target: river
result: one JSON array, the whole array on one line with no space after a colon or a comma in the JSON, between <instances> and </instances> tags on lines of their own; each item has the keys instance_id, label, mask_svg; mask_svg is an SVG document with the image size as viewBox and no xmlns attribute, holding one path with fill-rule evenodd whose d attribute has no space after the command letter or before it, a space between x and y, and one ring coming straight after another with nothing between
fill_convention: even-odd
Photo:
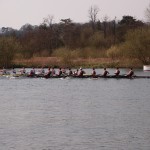
<instances>
[{"instance_id":1,"label":"river","mask_svg":"<svg viewBox=\"0 0 150 150\"><path fill-rule=\"evenodd\" d=\"M63 79L17 78L15 79L0 77L0 150L150 150L150 79L68 79L70 78ZM135 70L135 74L140 75L150 75L150 72L144 72L141 69ZM114 69L109 69L110 73L113 73ZM122 69L121 72L124 73L128 70ZM90 72L92 70L87 69L86 72ZM97 69L97 72L103 71Z\"/></svg>"}]
</instances>

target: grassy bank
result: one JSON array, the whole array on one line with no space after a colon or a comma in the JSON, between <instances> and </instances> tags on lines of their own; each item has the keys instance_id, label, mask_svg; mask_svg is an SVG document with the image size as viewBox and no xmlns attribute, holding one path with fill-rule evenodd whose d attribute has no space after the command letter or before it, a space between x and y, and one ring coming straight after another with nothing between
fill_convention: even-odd
<instances>
[{"instance_id":1,"label":"grassy bank","mask_svg":"<svg viewBox=\"0 0 150 150\"><path fill-rule=\"evenodd\" d=\"M139 60L135 59L128 59L124 57L121 56L121 54L117 55L114 54L114 49L107 50L103 49L92 49L88 48L84 49L78 49L72 50L64 48L62 48L54 51L51 55L51 57L43 57L41 56L39 57L36 55L33 57L29 59L24 59L20 57L16 57L16 58L13 62L13 66L18 67L39 67L43 66L48 67L57 67L55 68L62 67L67 67L78 68L81 66L85 68L93 68L91 67L100 68L106 67L113 68L118 67L123 68L127 68L131 67L136 68L142 68L143 65L142 64ZM115 51L116 53L116 48Z\"/></svg>"},{"instance_id":2,"label":"grassy bank","mask_svg":"<svg viewBox=\"0 0 150 150\"><path fill-rule=\"evenodd\" d=\"M85 68L93 68L91 67L100 68L104 67L113 68L118 67L123 68L127 68L131 67L136 68L142 68L143 65L138 61L135 59L136 60L124 59L117 59L113 60L110 58L75 58L70 59L66 58L65 59L60 57L34 57L30 59L20 59L22 60L17 59L13 61L14 66L17 67L39 67L43 66L48 67L67 67L78 68L81 66Z\"/></svg>"}]
</instances>

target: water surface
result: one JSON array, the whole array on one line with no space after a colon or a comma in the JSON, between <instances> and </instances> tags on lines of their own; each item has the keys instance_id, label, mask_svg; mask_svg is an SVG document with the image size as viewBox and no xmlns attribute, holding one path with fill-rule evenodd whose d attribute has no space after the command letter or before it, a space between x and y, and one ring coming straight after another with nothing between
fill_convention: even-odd
<instances>
[{"instance_id":1,"label":"water surface","mask_svg":"<svg viewBox=\"0 0 150 150\"><path fill-rule=\"evenodd\" d=\"M150 79L68 79L70 78L63 79L30 79L26 78L20 79L21 78L13 79L0 77L0 149L3 150L150 150ZM150 72L144 72L141 70L136 70L136 75L150 75ZM122 74L126 72L126 70L122 70ZM110 69L110 74L114 71ZM87 70L85 71L89 72L92 70ZM101 70L96 70L100 72Z\"/></svg>"}]
</instances>

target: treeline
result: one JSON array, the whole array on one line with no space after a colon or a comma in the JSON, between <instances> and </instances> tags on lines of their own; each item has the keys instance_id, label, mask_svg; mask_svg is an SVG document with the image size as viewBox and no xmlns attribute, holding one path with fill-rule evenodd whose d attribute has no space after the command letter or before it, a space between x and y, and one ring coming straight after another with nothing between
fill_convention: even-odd
<instances>
[{"instance_id":1,"label":"treeline","mask_svg":"<svg viewBox=\"0 0 150 150\"><path fill-rule=\"evenodd\" d=\"M76 23L69 19L63 19L58 23L53 23L53 17L49 16L44 19L43 23L38 26L33 26L29 24L23 25L20 30L16 30L9 28L4 28L3 26L0 36L0 66L8 67L12 66L12 60L21 58L26 59L38 56L45 56L43 57L52 56L60 56L61 53L77 52L81 55L76 55L76 57L101 57L102 52L105 52L105 57L109 57L113 59L126 57L127 58L138 59L144 64L150 64L150 26L142 21L138 20L131 16L123 16L122 20L118 21L115 20L109 21L107 17L104 18L104 21L96 20L91 19L90 22L84 23ZM87 49L91 49L89 53L84 51ZM92 54L96 52L95 56Z\"/></svg>"}]
</instances>

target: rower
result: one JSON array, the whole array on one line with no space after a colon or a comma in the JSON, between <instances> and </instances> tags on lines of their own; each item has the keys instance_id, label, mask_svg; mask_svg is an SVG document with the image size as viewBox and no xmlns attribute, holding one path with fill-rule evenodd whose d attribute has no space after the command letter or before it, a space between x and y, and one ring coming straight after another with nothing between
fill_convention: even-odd
<instances>
[{"instance_id":1,"label":"rower","mask_svg":"<svg viewBox=\"0 0 150 150\"><path fill-rule=\"evenodd\" d=\"M82 77L83 75L84 73L85 75L85 70L84 72L82 68L80 68L80 72L79 72L78 76Z\"/></svg>"},{"instance_id":2,"label":"rower","mask_svg":"<svg viewBox=\"0 0 150 150\"><path fill-rule=\"evenodd\" d=\"M125 76L129 77L132 77L134 74L134 72L132 68L131 67L127 75Z\"/></svg>"},{"instance_id":3,"label":"rower","mask_svg":"<svg viewBox=\"0 0 150 150\"><path fill-rule=\"evenodd\" d=\"M58 76L61 76L62 75L62 71L60 67L59 69Z\"/></svg>"},{"instance_id":4,"label":"rower","mask_svg":"<svg viewBox=\"0 0 150 150\"><path fill-rule=\"evenodd\" d=\"M96 72L94 67L91 75L94 76L92 77L96 76Z\"/></svg>"},{"instance_id":5,"label":"rower","mask_svg":"<svg viewBox=\"0 0 150 150\"><path fill-rule=\"evenodd\" d=\"M30 72L30 76L34 76L35 74L35 69L33 67Z\"/></svg>"},{"instance_id":6,"label":"rower","mask_svg":"<svg viewBox=\"0 0 150 150\"><path fill-rule=\"evenodd\" d=\"M16 74L16 71L13 66L12 73L15 74Z\"/></svg>"},{"instance_id":7,"label":"rower","mask_svg":"<svg viewBox=\"0 0 150 150\"><path fill-rule=\"evenodd\" d=\"M105 67L104 70L104 71L102 75L104 77L106 77L109 73L106 69Z\"/></svg>"},{"instance_id":8,"label":"rower","mask_svg":"<svg viewBox=\"0 0 150 150\"><path fill-rule=\"evenodd\" d=\"M52 77L53 76L57 75L55 74L55 70L53 66L51 73L52 73Z\"/></svg>"},{"instance_id":9,"label":"rower","mask_svg":"<svg viewBox=\"0 0 150 150\"><path fill-rule=\"evenodd\" d=\"M68 75L71 76L73 75L73 73L71 69L72 68L69 68L69 72Z\"/></svg>"},{"instance_id":10,"label":"rower","mask_svg":"<svg viewBox=\"0 0 150 150\"><path fill-rule=\"evenodd\" d=\"M26 73L25 67L23 67L20 71L22 75Z\"/></svg>"},{"instance_id":11,"label":"rower","mask_svg":"<svg viewBox=\"0 0 150 150\"><path fill-rule=\"evenodd\" d=\"M44 67L42 67L39 72L41 73L39 74L44 74L45 72Z\"/></svg>"},{"instance_id":12,"label":"rower","mask_svg":"<svg viewBox=\"0 0 150 150\"><path fill-rule=\"evenodd\" d=\"M74 77L75 76L78 76L78 68L77 70L73 72Z\"/></svg>"},{"instance_id":13,"label":"rower","mask_svg":"<svg viewBox=\"0 0 150 150\"><path fill-rule=\"evenodd\" d=\"M115 74L114 72L115 76L119 76L120 72L119 68L117 66L116 70Z\"/></svg>"},{"instance_id":14,"label":"rower","mask_svg":"<svg viewBox=\"0 0 150 150\"><path fill-rule=\"evenodd\" d=\"M48 78L49 77L50 77L52 72L50 67L49 66L48 71L44 77Z\"/></svg>"},{"instance_id":15,"label":"rower","mask_svg":"<svg viewBox=\"0 0 150 150\"><path fill-rule=\"evenodd\" d=\"M62 74L66 74L66 69L64 67L61 69L62 73Z\"/></svg>"},{"instance_id":16,"label":"rower","mask_svg":"<svg viewBox=\"0 0 150 150\"><path fill-rule=\"evenodd\" d=\"M7 74L7 72L5 68L3 66L3 69L1 71L3 75Z\"/></svg>"}]
</instances>

